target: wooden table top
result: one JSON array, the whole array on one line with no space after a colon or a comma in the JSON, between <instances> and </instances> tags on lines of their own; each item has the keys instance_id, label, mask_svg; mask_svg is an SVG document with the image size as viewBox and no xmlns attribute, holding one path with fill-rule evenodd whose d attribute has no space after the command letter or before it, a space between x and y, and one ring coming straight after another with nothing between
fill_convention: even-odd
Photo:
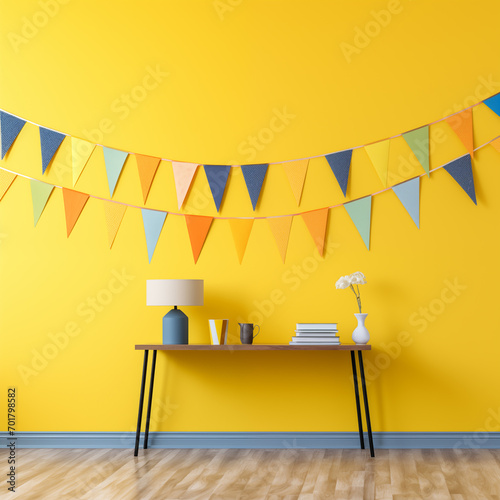
<instances>
[{"instance_id":1,"label":"wooden table top","mask_svg":"<svg viewBox=\"0 0 500 500\"><path fill-rule=\"evenodd\" d=\"M359 351L364 350L371 350L371 345L344 344L338 345L300 345L278 344L232 344L222 345L200 344L141 344L135 346L135 350L150 350L173 351L256 351L287 350L291 351L304 350L312 351L329 350Z\"/></svg>"}]
</instances>

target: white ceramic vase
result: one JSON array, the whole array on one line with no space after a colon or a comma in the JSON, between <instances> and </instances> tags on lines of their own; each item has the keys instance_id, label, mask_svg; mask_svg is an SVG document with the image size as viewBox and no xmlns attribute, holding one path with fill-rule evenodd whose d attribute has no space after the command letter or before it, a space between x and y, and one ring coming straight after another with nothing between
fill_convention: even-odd
<instances>
[{"instance_id":1,"label":"white ceramic vase","mask_svg":"<svg viewBox=\"0 0 500 500\"><path fill-rule=\"evenodd\" d=\"M370 335L365 325L365 320L368 313L354 313L355 317L357 318L358 324L354 330L352 336L352 340L357 344L367 344L370 339Z\"/></svg>"}]
</instances>

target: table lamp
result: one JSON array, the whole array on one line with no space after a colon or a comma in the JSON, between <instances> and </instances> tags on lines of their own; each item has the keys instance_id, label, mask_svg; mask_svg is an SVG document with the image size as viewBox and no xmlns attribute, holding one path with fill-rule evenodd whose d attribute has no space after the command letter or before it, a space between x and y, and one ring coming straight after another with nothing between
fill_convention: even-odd
<instances>
[{"instance_id":1,"label":"table lamp","mask_svg":"<svg viewBox=\"0 0 500 500\"><path fill-rule=\"evenodd\" d=\"M188 317L176 306L200 306L204 304L204 280L176 279L157 279L155 280L147 280L147 306L175 306L163 318L163 344L188 344Z\"/></svg>"}]
</instances>

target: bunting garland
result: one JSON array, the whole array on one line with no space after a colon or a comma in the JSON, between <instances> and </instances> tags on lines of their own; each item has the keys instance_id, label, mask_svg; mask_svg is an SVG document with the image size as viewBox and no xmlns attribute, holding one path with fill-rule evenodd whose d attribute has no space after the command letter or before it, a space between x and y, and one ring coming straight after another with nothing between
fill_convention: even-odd
<instances>
[{"instance_id":1,"label":"bunting garland","mask_svg":"<svg viewBox=\"0 0 500 500\"><path fill-rule=\"evenodd\" d=\"M95 198L103 201L110 249L115 239L127 207L131 207L141 209L146 240L149 262L151 261L168 213L185 218L195 264L197 262L212 223L214 219L228 220L230 225L238 259L242 262L253 226L254 221L258 219L267 220L283 262L285 262L292 222L295 217L301 216L318 250L319 254L323 256L329 210L344 206L367 248L370 249L371 213L371 197L392 189L418 228L420 224L419 217L419 205L420 177L427 174L421 175L368 196L348 202L311 211L288 215L249 218L245 217L214 217L183 214L142 208L137 206L108 200L62 187L68 238L71 233L89 198ZM14 173L0 167L0 196L7 191L15 178L19 176L30 179L35 227L53 190L55 186L23 175ZM468 154L435 168L431 172L444 168L456 181L477 205L473 178L471 158ZM499 137L482 146L500 141Z\"/></svg>"},{"instance_id":2,"label":"bunting garland","mask_svg":"<svg viewBox=\"0 0 500 500\"><path fill-rule=\"evenodd\" d=\"M10 149L26 123L39 127L43 174L46 170L67 135L72 141L72 156L73 186L75 186L96 146L103 149L110 193L112 198L126 159L130 153L136 156L144 202L145 204L160 161L171 161L173 167L179 210L184 202L194 175L199 164L177 161L165 158L161 158L110 148L104 145L90 142L40 125L0 109L1 153L2 160ZM346 197L352 154L354 149L364 148L383 185L387 188L387 180L390 140L402 136L429 176L429 126L444 121L448 123L464 145L471 158L474 154L473 120L472 109L482 103L500 117L500 92L480 102L472 105L461 111L442 118L419 128L392 136L370 144L360 145L347 150L312 156L291 161L274 162L273 165L282 164L284 168L298 206L299 206L309 159L324 157L330 166L343 193ZM260 196L268 164L249 164L247 165L203 165L217 211L220 209L228 178L230 169L237 167L242 170L254 211Z\"/></svg>"},{"instance_id":3,"label":"bunting garland","mask_svg":"<svg viewBox=\"0 0 500 500\"><path fill-rule=\"evenodd\" d=\"M420 176L430 175L429 160L429 125L400 134L421 165L425 173L390 187L386 187L391 137L378 142L324 155L343 193L346 197L353 150L363 147L384 186L382 190L365 197L336 205L297 214L261 217L213 217L167 212L173 215L184 216L195 264L197 262L214 219L228 219L238 258L242 263L255 219L267 219L281 258L285 262L293 217L301 216L320 254L323 255L328 221L329 210L343 205L366 246L370 249L371 213L371 198L391 188L417 227L420 228ZM112 247L128 206L141 208L149 261L151 261L167 216L166 211L148 209L121 202L115 202L63 187L63 198L68 238L90 197L102 199L110 248ZM467 149L466 154L432 170L444 168L477 206L471 159L475 150L490 144L500 153L500 136L474 149L472 108L476 105L437 121L446 121ZM269 164L249 164L245 165L203 165L216 209L220 211L231 168L241 168L253 210L258 206ZM28 178L30 182L34 224L36 226L52 193L55 186L0 167L0 201L17 176ZM0 123L1 153L3 159L11 148L25 125L29 121L0 110ZM103 151L110 194L112 198L129 152L107 147L99 144ZM172 161L177 199L179 210L184 203L199 164ZM72 185L76 184L97 145L69 135L71 141L72 163ZM42 174L46 171L67 135L38 125L39 129L42 164ZM281 162L293 193L296 203L300 205L309 159ZM147 198L162 158L135 154L144 204ZM500 93L483 101L487 107L500 116Z\"/></svg>"}]
</instances>

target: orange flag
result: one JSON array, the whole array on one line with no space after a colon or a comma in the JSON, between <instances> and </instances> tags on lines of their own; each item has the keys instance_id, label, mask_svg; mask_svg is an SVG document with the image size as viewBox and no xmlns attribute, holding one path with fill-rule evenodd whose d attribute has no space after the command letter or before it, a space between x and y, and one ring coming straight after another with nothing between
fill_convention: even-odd
<instances>
[{"instance_id":1,"label":"orange flag","mask_svg":"<svg viewBox=\"0 0 500 500\"><path fill-rule=\"evenodd\" d=\"M186 215L185 218L195 263L196 264L204 244L213 219L212 217L188 215Z\"/></svg>"},{"instance_id":2,"label":"orange flag","mask_svg":"<svg viewBox=\"0 0 500 500\"><path fill-rule=\"evenodd\" d=\"M500 138L498 138L494 140L489 144L492 146L496 149L496 151L500 153Z\"/></svg>"},{"instance_id":3,"label":"orange flag","mask_svg":"<svg viewBox=\"0 0 500 500\"><path fill-rule=\"evenodd\" d=\"M198 164L189 163L181 162L172 162L173 171L178 203L178 208L180 209L183 203L191 185L194 176L198 167Z\"/></svg>"},{"instance_id":4,"label":"orange flag","mask_svg":"<svg viewBox=\"0 0 500 500\"><path fill-rule=\"evenodd\" d=\"M446 118L446 121L457 135L466 148L472 158L474 154L473 137L473 122L472 109L467 109L459 113Z\"/></svg>"},{"instance_id":5,"label":"orange flag","mask_svg":"<svg viewBox=\"0 0 500 500\"><path fill-rule=\"evenodd\" d=\"M71 233L90 195L83 193L65 188L63 188L63 196L66 220L67 234L68 238Z\"/></svg>"},{"instance_id":6,"label":"orange flag","mask_svg":"<svg viewBox=\"0 0 500 500\"><path fill-rule=\"evenodd\" d=\"M289 237L293 216L287 216L285 217L279 217L271 218L267 219L271 230L276 241L283 263L285 263L286 256Z\"/></svg>"},{"instance_id":7,"label":"orange flag","mask_svg":"<svg viewBox=\"0 0 500 500\"><path fill-rule=\"evenodd\" d=\"M18 175L2 170L0 170L0 200L1 200L10 187L17 176Z\"/></svg>"},{"instance_id":8,"label":"orange flag","mask_svg":"<svg viewBox=\"0 0 500 500\"><path fill-rule=\"evenodd\" d=\"M304 213L301 214L304 221L317 247L319 254L323 257L324 247L329 209L325 208Z\"/></svg>"},{"instance_id":9,"label":"orange flag","mask_svg":"<svg viewBox=\"0 0 500 500\"><path fill-rule=\"evenodd\" d=\"M108 235L109 245L111 249L114 241L119 228L125 213L127 206L118 203L114 203L109 201L103 201L103 204Z\"/></svg>"},{"instance_id":10,"label":"orange flag","mask_svg":"<svg viewBox=\"0 0 500 500\"><path fill-rule=\"evenodd\" d=\"M292 190L296 200L298 206L300 204L301 198L306 175L308 167L309 159L301 160L287 162L282 164L289 181Z\"/></svg>"},{"instance_id":11,"label":"orange flag","mask_svg":"<svg viewBox=\"0 0 500 500\"><path fill-rule=\"evenodd\" d=\"M154 178L158 168L160 162L160 158L152 157L150 156L135 154L141 185L144 203L146 203L147 198Z\"/></svg>"},{"instance_id":12,"label":"orange flag","mask_svg":"<svg viewBox=\"0 0 500 500\"><path fill-rule=\"evenodd\" d=\"M241 264L244 256L248 241L253 225L254 219L230 219L229 221L232 234L239 260L240 264Z\"/></svg>"}]
</instances>

